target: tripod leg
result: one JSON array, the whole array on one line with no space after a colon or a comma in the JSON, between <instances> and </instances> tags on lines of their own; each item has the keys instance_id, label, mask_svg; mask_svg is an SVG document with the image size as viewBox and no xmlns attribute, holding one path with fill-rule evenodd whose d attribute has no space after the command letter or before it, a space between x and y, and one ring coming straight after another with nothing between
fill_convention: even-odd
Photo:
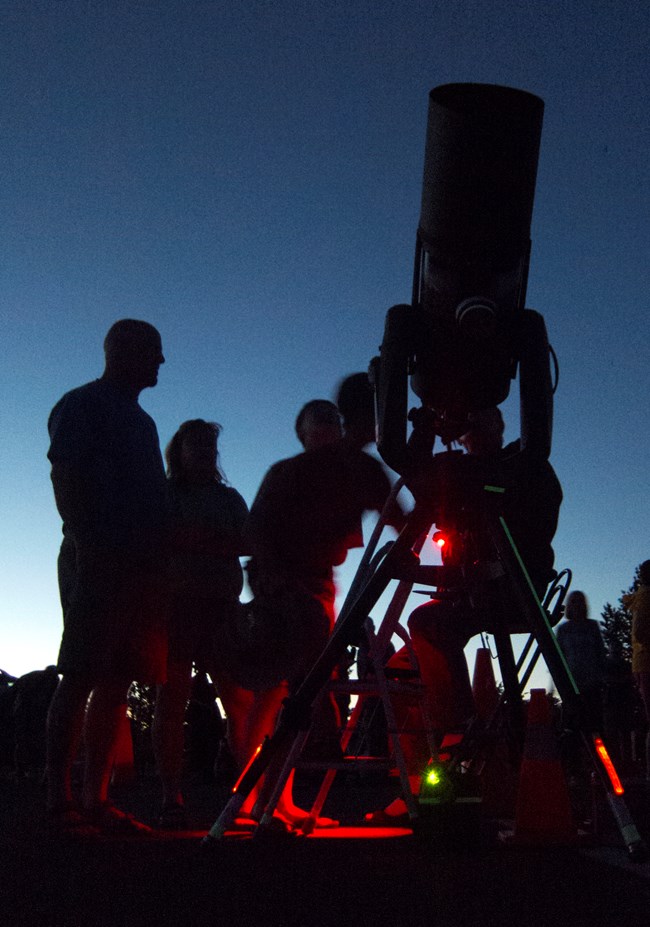
<instances>
[{"instance_id":1,"label":"tripod leg","mask_svg":"<svg viewBox=\"0 0 650 927\"><path fill-rule=\"evenodd\" d=\"M516 744L516 751L520 756L523 745L525 729L525 724L522 700L522 687L518 675L510 635L504 631L499 631L494 634L495 643L504 690L502 708L507 712L508 729Z\"/></svg>"},{"instance_id":2,"label":"tripod leg","mask_svg":"<svg viewBox=\"0 0 650 927\"><path fill-rule=\"evenodd\" d=\"M398 622L413 584L402 580L398 586L377 634L373 630L372 619L367 619L364 625L370 651L370 658L379 691L388 730L394 730L395 754L401 784L409 814L412 819L417 818L417 804L412 791L406 763L399 739L395 715L389 693L389 689L385 671L384 658L386 647ZM335 777L336 769L328 769L314 803L308 821L301 827L304 833L311 832L321 811ZM342 737L342 748L344 752L349 745L363 707L363 698L359 697ZM418 544L417 551L421 548L424 538Z\"/></svg>"},{"instance_id":3,"label":"tripod leg","mask_svg":"<svg viewBox=\"0 0 650 927\"><path fill-rule=\"evenodd\" d=\"M547 615L537 596L535 589L503 518L499 518L492 523L492 537L499 557L509 578L525 619L534 635L562 701L575 710L581 705L578 689L559 645L550 625Z\"/></svg>"},{"instance_id":4,"label":"tripod leg","mask_svg":"<svg viewBox=\"0 0 650 927\"><path fill-rule=\"evenodd\" d=\"M254 756L233 791L233 795L204 840L203 845L208 846L215 840L220 839L234 820L246 798L279 752L289 751L297 733L308 728L313 703L330 678L333 671L349 644L358 638L365 620L390 581L401 574L403 563L413 558L413 544L429 524L427 514L416 506L396 541L360 592L356 601L336 624L333 633L320 656L298 689L286 702L275 732L262 746L258 754Z\"/></svg>"},{"instance_id":5,"label":"tripod leg","mask_svg":"<svg viewBox=\"0 0 650 927\"><path fill-rule=\"evenodd\" d=\"M393 752L398 771L404 800L411 820L417 819L418 815L417 801L412 791L406 762L400 741L395 713L389 693L388 682L383 666L378 659L375 669L377 684L386 720L388 731L393 732ZM371 656L377 645L377 640L372 632L372 628L368 627L367 631L371 649Z\"/></svg>"}]
</instances>

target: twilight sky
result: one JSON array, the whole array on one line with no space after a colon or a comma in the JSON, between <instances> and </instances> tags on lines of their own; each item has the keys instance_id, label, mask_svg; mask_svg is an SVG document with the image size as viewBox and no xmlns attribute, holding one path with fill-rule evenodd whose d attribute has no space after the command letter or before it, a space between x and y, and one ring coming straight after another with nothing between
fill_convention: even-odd
<instances>
[{"instance_id":1,"label":"twilight sky","mask_svg":"<svg viewBox=\"0 0 650 927\"><path fill-rule=\"evenodd\" d=\"M0 502L0 667L16 675L56 661L61 623L55 572L61 528L48 477L46 416L62 393L102 374L102 339L113 320L128 316L146 319L160 328L167 360L155 389L142 393L141 404L157 421L162 447L186 418L202 417L222 423L221 460L230 482L251 502L268 465L300 450L292 428L297 410L310 398L331 396L341 376L366 368L381 340L385 313L393 303L410 301L429 89L451 81L502 83L541 95L546 104L532 233L533 244L527 303L542 312L561 366L552 460L566 492L555 546L558 567L569 566L595 617L630 584L636 565L650 557L648 471L650 455L648 295L649 5L643 0L618 5L601 0L456 0L245 0L0 0L0 98L2 137L0 322L4 357L0 370L3 448ZM505 407L508 441L518 436L516 384ZM353 573L348 565L339 576L343 593Z\"/></svg>"}]
</instances>

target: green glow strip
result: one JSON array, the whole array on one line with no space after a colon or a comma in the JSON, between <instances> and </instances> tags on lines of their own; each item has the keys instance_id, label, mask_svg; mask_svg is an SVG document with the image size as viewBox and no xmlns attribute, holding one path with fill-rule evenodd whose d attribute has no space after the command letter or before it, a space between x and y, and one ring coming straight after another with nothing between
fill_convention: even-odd
<instances>
[{"instance_id":1,"label":"green glow strip","mask_svg":"<svg viewBox=\"0 0 650 927\"><path fill-rule=\"evenodd\" d=\"M484 491L500 494L504 494L506 492L504 487L489 485L484 485Z\"/></svg>"},{"instance_id":2,"label":"green glow strip","mask_svg":"<svg viewBox=\"0 0 650 927\"><path fill-rule=\"evenodd\" d=\"M554 643L555 649L563 664L570 682L576 695L579 695L579 690L571 672L561 648L552 629L546 613L541 604L524 563L515 544L512 536L503 517L501 515L499 520L503 528L509 543L513 551L520 566L537 605L544 622Z\"/></svg>"}]
</instances>

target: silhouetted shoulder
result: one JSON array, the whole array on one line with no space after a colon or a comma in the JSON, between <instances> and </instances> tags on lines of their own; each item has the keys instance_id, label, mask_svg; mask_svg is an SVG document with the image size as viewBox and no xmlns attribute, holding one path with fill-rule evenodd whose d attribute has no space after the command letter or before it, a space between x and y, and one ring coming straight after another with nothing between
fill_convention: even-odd
<instances>
[{"instance_id":1,"label":"silhouetted shoulder","mask_svg":"<svg viewBox=\"0 0 650 927\"><path fill-rule=\"evenodd\" d=\"M148 439L153 446L158 447L158 435L154 421L140 406L137 401L104 379L98 379L65 393L51 411L48 421L48 428L51 444L47 455L51 462L73 458L78 460L90 455L107 453L107 440L113 441L116 434L130 437L132 433L137 434L139 443Z\"/></svg>"}]
</instances>

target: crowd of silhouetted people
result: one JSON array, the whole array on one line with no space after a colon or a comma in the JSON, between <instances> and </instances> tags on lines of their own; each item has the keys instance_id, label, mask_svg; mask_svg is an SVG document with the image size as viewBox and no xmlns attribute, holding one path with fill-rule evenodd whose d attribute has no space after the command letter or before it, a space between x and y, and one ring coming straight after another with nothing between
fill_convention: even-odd
<instances>
[{"instance_id":1,"label":"crowd of silhouetted people","mask_svg":"<svg viewBox=\"0 0 650 927\"><path fill-rule=\"evenodd\" d=\"M262 740L273 732L284 702L297 688L327 642L335 621L334 571L352 548L363 546L362 517L365 511L383 512L386 524L399 532L408 515L396 501L384 508L392 486L380 462L363 449L374 440L373 394L365 374L355 374L340 383L335 403L324 399L309 400L298 413L294 429L303 451L270 467L251 506L225 478L219 458L220 425L197 417L181 423L162 456L155 424L137 402L141 390L155 386L164 357L159 332L146 322L126 319L112 325L104 341L105 367L102 377L65 394L54 407L48 423L54 497L64 525L58 570L64 630L56 665L15 678L0 674L0 759L5 770L46 781L48 818L55 829L82 834L143 832L149 828L111 803L109 793L115 755L129 728L127 708L133 681L152 698L146 720L130 707L136 742L146 736L161 788L159 827L178 830L188 825L183 784L189 768L207 777L236 778ZM589 618L585 593L571 592L557 637L583 700L587 728L604 732L612 751L626 769L633 769L634 735L645 737L650 713L650 563L641 564L638 589L626 604L634 618L632 667L613 645L607 653L598 623ZM503 448L503 420L497 408L472 416L460 443L488 481L494 471L508 482L508 519L540 599L553 575L552 541L563 494L549 461L531 462L513 444ZM517 612L485 582L481 588L481 608L469 611L434 600L413 611L408 623L437 733L468 723L474 708L463 649L470 637L506 619L509 632L518 632ZM305 750L317 757L335 757L349 704L328 694L318 702ZM295 804L291 775L274 810L278 821L290 830L308 814ZM244 558L253 601L241 603ZM257 794L253 789L240 813L251 816ZM338 670L343 675L350 669L347 652ZM72 775L81 755L83 767L77 780ZM386 745L385 729L373 732ZM321 827L336 823L320 817Z\"/></svg>"}]
</instances>

